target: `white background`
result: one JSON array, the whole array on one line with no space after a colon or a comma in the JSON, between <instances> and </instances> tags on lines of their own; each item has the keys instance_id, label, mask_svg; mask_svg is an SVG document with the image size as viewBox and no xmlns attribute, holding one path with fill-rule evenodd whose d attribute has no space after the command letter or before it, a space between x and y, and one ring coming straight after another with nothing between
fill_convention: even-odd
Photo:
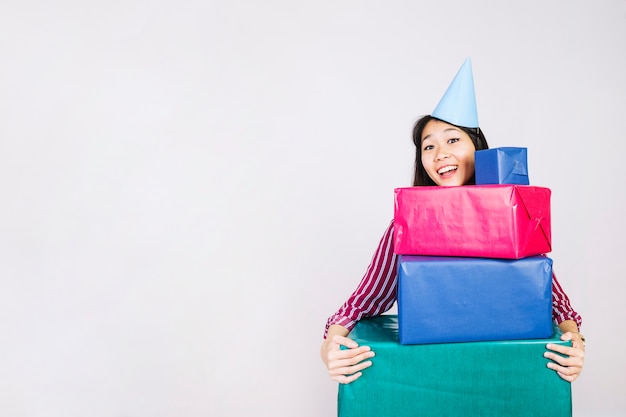
<instances>
[{"instance_id":1,"label":"white background","mask_svg":"<svg viewBox=\"0 0 626 417\"><path fill-rule=\"evenodd\" d=\"M433 1L137 1L27 1L1 3L0 24L0 415L13 417L334 416L337 385L329 380L318 354L325 321L354 289L393 213L393 187L410 185L413 159L411 128L417 117L431 112L467 55L472 58L480 121L491 146L527 146L531 184L552 188L554 268L583 320L588 344L585 371L573 387L574 416L622 416L626 407L624 304L626 201L624 179L626 92L626 6L625 0Z\"/></svg>"}]
</instances>

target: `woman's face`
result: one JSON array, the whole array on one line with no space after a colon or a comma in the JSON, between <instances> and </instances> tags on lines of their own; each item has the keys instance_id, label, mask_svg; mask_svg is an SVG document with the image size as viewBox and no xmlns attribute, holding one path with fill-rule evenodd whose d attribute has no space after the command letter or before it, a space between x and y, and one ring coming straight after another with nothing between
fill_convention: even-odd
<instances>
[{"instance_id":1,"label":"woman's face","mask_svg":"<svg viewBox=\"0 0 626 417\"><path fill-rule=\"evenodd\" d=\"M474 174L474 158L475 146L467 133L454 126L438 120L432 120L427 123L422 132L421 151L421 162L430 178L439 186L458 186L466 184Z\"/></svg>"}]
</instances>

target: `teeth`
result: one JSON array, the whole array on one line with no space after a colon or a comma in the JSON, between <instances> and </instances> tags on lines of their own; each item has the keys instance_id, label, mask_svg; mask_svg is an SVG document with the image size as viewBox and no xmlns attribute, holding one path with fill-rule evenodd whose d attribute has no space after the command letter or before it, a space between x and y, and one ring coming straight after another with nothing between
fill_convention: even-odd
<instances>
[{"instance_id":1,"label":"teeth","mask_svg":"<svg viewBox=\"0 0 626 417\"><path fill-rule=\"evenodd\" d=\"M457 168L457 166L447 166L443 168L442 168L436 172L441 175L445 173L450 171L458 169Z\"/></svg>"}]
</instances>

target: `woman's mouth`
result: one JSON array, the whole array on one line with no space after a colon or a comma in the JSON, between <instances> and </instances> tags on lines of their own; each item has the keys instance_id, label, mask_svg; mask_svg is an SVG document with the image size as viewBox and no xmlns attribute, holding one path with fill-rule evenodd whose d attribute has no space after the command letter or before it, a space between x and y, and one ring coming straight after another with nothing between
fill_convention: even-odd
<instances>
[{"instance_id":1,"label":"woman's mouth","mask_svg":"<svg viewBox=\"0 0 626 417\"><path fill-rule=\"evenodd\" d=\"M446 174L451 174L458 169L458 166L456 165L449 165L439 169L437 172L439 175L443 176Z\"/></svg>"}]
</instances>

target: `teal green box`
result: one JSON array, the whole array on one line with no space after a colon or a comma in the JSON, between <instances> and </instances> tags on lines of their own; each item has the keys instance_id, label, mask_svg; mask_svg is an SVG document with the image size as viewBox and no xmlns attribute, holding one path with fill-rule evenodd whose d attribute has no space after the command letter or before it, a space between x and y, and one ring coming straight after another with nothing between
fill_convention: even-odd
<instances>
[{"instance_id":1,"label":"teal green box","mask_svg":"<svg viewBox=\"0 0 626 417\"><path fill-rule=\"evenodd\" d=\"M338 417L450 417L454 416L507 417L568 417L572 416L571 384L546 367L548 360L543 357L546 343L568 345L572 343L559 340L561 333L556 325L551 338L504 341L415 345L400 345L398 337L398 323L396 315L384 315L361 320L349 336L359 344L370 346L376 355L372 360L373 365L365 370L360 378L349 384L339 384L338 399Z\"/></svg>"}]
</instances>

